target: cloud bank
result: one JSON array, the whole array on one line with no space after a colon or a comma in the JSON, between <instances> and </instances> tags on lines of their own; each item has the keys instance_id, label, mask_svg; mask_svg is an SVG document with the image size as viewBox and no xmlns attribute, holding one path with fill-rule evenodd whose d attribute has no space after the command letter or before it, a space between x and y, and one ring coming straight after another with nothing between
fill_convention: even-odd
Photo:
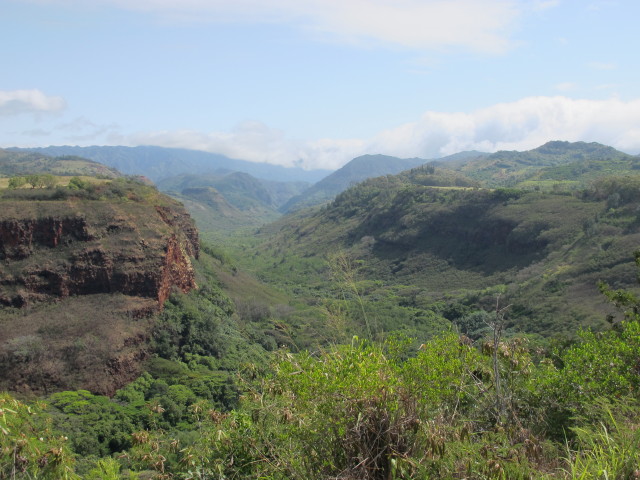
<instances>
[{"instance_id":1,"label":"cloud bank","mask_svg":"<svg viewBox=\"0 0 640 480\"><path fill-rule=\"evenodd\" d=\"M509 33L514 21L525 7L526 2L511 0L291 0L182 0L178 2L174 0L94 0L93 6L99 4L107 6L156 14L169 21L278 23L292 25L340 41L388 44L414 49L438 49L444 47L458 47L488 53L501 53L510 47ZM32 0L40 3L83 6L84 0ZM545 8L557 2L537 1L537 8Z\"/></svg>"},{"instance_id":2,"label":"cloud bank","mask_svg":"<svg viewBox=\"0 0 640 480\"><path fill-rule=\"evenodd\" d=\"M140 133L124 137L112 138L113 142L134 145L153 145L196 149L225 154L230 157L289 166L336 169L360 154L379 153L401 157L417 157L431 159L467 150L491 152L502 150L525 150L534 148L552 140L599 142L632 153L640 153L640 99L625 102L619 99L599 100L581 100L557 96L553 97L528 97L514 102L497 104L471 112L442 112L428 111L415 121L385 130L368 139L324 139L305 141L286 138L285 133L255 121L243 123L229 132L164 131Z\"/></svg>"},{"instance_id":3,"label":"cloud bank","mask_svg":"<svg viewBox=\"0 0 640 480\"><path fill-rule=\"evenodd\" d=\"M22 90L4 91L0 90L0 116L13 116L28 113L36 114L45 113L56 113L65 109L66 103L62 97L54 96L48 96L36 89L30 90Z\"/></svg>"}]
</instances>

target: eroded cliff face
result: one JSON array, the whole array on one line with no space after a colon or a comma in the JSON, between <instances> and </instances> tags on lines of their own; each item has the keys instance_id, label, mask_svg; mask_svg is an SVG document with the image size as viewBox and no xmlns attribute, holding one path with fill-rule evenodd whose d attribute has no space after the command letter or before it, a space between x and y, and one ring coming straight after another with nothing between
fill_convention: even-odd
<instances>
[{"instance_id":1,"label":"eroded cliff face","mask_svg":"<svg viewBox=\"0 0 640 480\"><path fill-rule=\"evenodd\" d=\"M40 219L8 219L0 222L0 259L5 260L25 259L31 254L34 245L38 245L50 247L55 247L63 240L69 241L73 240L88 241L93 239L87 230L87 225L84 218L44 218Z\"/></svg>"},{"instance_id":2,"label":"eroded cliff face","mask_svg":"<svg viewBox=\"0 0 640 480\"><path fill-rule=\"evenodd\" d=\"M126 295L157 299L160 308L174 287L186 292L196 286L190 258L197 258L199 252L198 233L189 215L178 206L116 205L96 201L71 204L64 202L42 202L36 210L22 202L22 218L6 218L0 211L0 305L23 307L35 301L51 300L78 295L119 292ZM7 211L17 213L19 205L10 205Z\"/></svg>"},{"instance_id":3,"label":"eroded cliff face","mask_svg":"<svg viewBox=\"0 0 640 480\"><path fill-rule=\"evenodd\" d=\"M146 202L69 200L61 201L0 201L0 389L39 394L58 390L84 388L97 393L110 395L140 374L144 360L150 355L150 340L156 314L174 288L186 293L197 286L192 261L199 256L198 233L190 217L179 204L163 196L161 206Z\"/></svg>"}]
</instances>

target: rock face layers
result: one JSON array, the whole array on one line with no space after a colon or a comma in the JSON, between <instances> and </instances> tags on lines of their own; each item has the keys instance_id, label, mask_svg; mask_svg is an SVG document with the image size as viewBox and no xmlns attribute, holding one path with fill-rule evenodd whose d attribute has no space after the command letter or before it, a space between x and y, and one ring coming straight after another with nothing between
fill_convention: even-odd
<instances>
[{"instance_id":1,"label":"rock face layers","mask_svg":"<svg viewBox=\"0 0 640 480\"><path fill-rule=\"evenodd\" d=\"M101 293L115 293L156 299L161 307L172 288L176 287L185 292L195 287L194 274L190 259L199 255L198 233L188 214L177 205L165 206L88 201L75 203L50 201L34 205L26 202L7 203L5 211L0 213L0 305L22 307L34 301Z\"/></svg>"},{"instance_id":2,"label":"rock face layers","mask_svg":"<svg viewBox=\"0 0 640 480\"><path fill-rule=\"evenodd\" d=\"M157 313L174 288L186 293L197 286L191 261L199 255L198 233L192 220L179 203L159 194L152 201L106 200L56 200L38 201L4 200L0 202L0 390L45 394L53 391L82 388L109 395L140 375L143 363L150 353L149 345Z\"/></svg>"}]
</instances>

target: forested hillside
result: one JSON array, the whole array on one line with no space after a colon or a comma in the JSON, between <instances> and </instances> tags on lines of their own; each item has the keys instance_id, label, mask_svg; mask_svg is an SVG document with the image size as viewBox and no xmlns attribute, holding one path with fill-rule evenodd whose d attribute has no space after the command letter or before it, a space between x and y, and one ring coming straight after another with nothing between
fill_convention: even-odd
<instances>
[{"instance_id":1,"label":"forested hillside","mask_svg":"<svg viewBox=\"0 0 640 480\"><path fill-rule=\"evenodd\" d=\"M597 295L598 280L629 288L635 280L630 252L636 248L640 239L638 177L604 178L592 184L588 189L573 193L514 189L487 189L425 186L423 174L415 171L410 174L367 181L341 194L330 204L318 210L285 218L260 230L252 254L245 263L262 278L304 296L311 302L321 292L333 298L340 293L333 276L336 255L348 262L351 275L370 312L370 321L377 324L374 330L383 336L397 329L425 332L441 328L442 317L452 321L465 332L480 335L485 326L482 317L499 291L511 305L507 327L515 332L536 333L546 337L557 335L573 336L581 326L602 327L607 313Z\"/></svg>"},{"instance_id":2,"label":"forested hillside","mask_svg":"<svg viewBox=\"0 0 640 480\"><path fill-rule=\"evenodd\" d=\"M450 166L490 187L498 186L507 187L516 186L529 187L582 188L596 178L608 175L620 175L634 173L640 168L640 158L618 151L611 147L596 143L552 141L533 150L521 152L509 151L502 151L483 157L464 162L456 162Z\"/></svg>"}]
</instances>

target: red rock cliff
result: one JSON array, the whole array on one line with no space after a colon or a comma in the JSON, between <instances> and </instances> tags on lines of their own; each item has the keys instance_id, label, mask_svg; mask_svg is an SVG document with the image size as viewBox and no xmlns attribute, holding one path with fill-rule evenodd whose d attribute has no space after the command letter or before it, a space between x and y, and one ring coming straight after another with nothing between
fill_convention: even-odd
<instances>
[{"instance_id":1,"label":"red rock cliff","mask_svg":"<svg viewBox=\"0 0 640 480\"><path fill-rule=\"evenodd\" d=\"M196 286L190 257L197 257L199 253L198 233L189 215L177 204L169 206L156 206L140 204L114 204L98 201L88 201L75 203L51 201L36 203L14 202L20 204L3 203L7 208L0 215L0 305L22 307L33 301L61 298L78 295L105 293L122 293L126 295L156 299L161 307L173 287L186 292Z\"/></svg>"},{"instance_id":2,"label":"red rock cliff","mask_svg":"<svg viewBox=\"0 0 640 480\"><path fill-rule=\"evenodd\" d=\"M0 358L0 390L45 394L55 391L81 388L109 395L141 374L143 362L149 355L155 316L173 289L186 292L196 286L191 260L199 255L198 233L192 220L181 205L160 194L146 196L122 197L112 200L69 199L40 201L4 200L0 202Z\"/></svg>"}]
</instances>

